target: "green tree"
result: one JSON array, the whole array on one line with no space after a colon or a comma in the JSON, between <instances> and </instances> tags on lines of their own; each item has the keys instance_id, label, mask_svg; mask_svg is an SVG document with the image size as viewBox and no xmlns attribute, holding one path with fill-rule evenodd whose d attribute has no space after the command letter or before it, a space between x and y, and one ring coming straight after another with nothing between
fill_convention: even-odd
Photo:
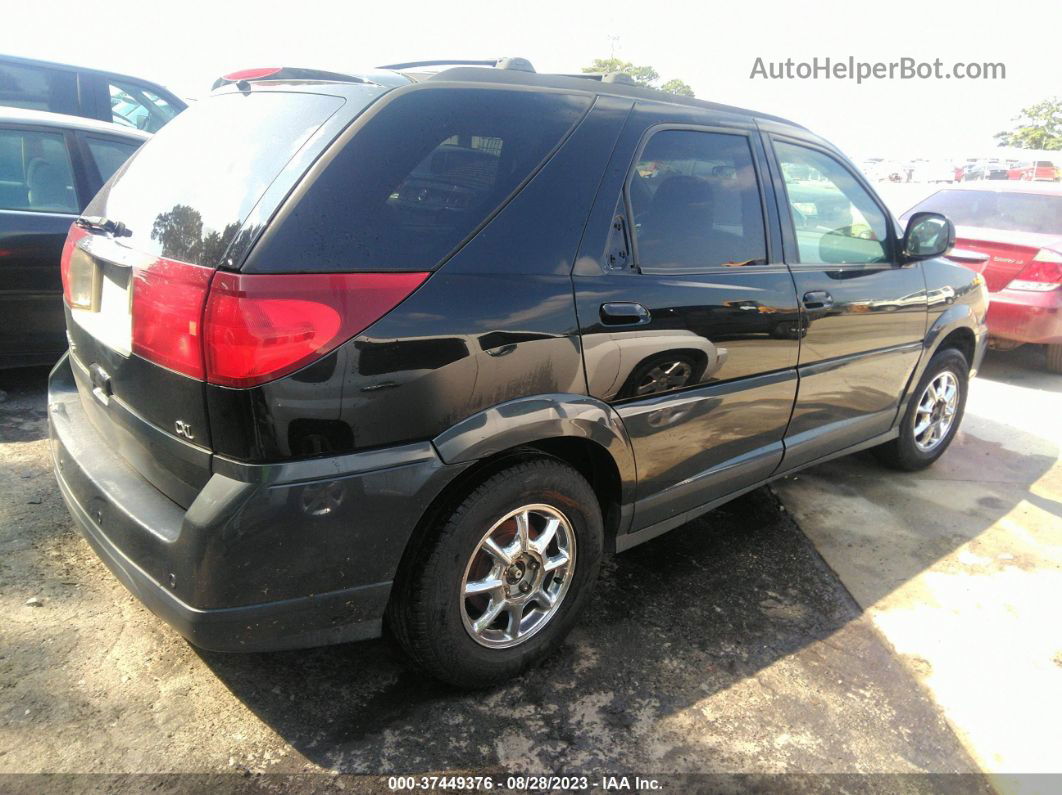
<instances>
[{"instance_id":1,"label":"green tree","mask_svg":"<svg viewBox=\"0 0 1062 795\"><path fill-rule=\"evenodd\" d=\"M660 86L660 90L677 95L691 97L695 96L694 92L690 86L680 79L675 78L667 81Z\"/></svg>"},{"instance_id":2,"label":"green tree","mask_svg":"<svg viewBox=\"0 0 1062 795\"><path fill-rule=\"evenodd\" d=\"M651 87L661 77L652 66L637 66L630 62L614 58L595 58L591 65L581 69L585 73L600 73L619 72L629 75L637 83L644 86Z\"/></svg>"},{"instance_id":3,"label":"green tree","mask_svg":"<svg viewBox=\"0 0 1062 795\"><path fill-rule=\"evenodd\" d=\"M999 146L1008 146L1032 149L1055 150L1062 149L1062 99L1058 97L1042 101L1023 109L1018 116L1013 119L1017 123L1013 130L1000 132L995 135Z\"/></svg>"},{"instance_id":4,"label":"green tree","mask_svg":"<svg viewBox=\"0 0 1062 795\"><path fill-rule=\"evenodd\" d=\"M694 93L690 86L680 79L671 79L660 86L656 85L661 79L660 74L650 65L636 65L631 62L613 57L608 58L597 58L588 66L582 68L583 73L600 73L619 72L629 75L637 84L647 87L656 88L677 95L693 97Z\"/></svg>"}]
</instances>

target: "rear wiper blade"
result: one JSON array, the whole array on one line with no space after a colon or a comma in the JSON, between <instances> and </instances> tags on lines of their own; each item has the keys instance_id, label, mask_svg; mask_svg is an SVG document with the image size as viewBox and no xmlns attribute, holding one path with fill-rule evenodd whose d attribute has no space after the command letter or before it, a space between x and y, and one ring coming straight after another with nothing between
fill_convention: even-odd
<instances>
[{"instance_id":1,"label":"rear wiper blade","mask_svg":"<svg viewBox=\"0 0 1062 795\"><path fill-rule=\"evenodd\" d=\"M79 216L74 223L80 227L92 230L105 232L117 237L129 236L133 233L127 228L123 222L110 220L102 216Z\"/></svg>"}]
</instances>

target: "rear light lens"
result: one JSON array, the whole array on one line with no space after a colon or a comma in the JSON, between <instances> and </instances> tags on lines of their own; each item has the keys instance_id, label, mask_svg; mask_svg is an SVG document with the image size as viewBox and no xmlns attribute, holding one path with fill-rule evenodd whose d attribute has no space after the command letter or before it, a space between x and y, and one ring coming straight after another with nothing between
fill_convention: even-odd
<instances>
[{"instance_id":1,"label":"rear light lens","mask_svg":"<svg viewBox=\"0 0 1062 795\"><path fill-rule=\"evenodd\" d=\"M226 386L246 388L287 375L331 351L372 324L412 293L427 277L428 273L379 273L242 275L160 258L148 267L134 269L132 291L132 351L145 359L191 377Z\"/></svg>"},{"instance_id":2,"label":"rear light lens","mask_svg":"<svg viewBox=\"0 0 1062 795\"><path fill-rule=\"evenodd\" d=\"M143 358L194 378L201 379L205 376L202 352L202 315L211 279L214 273L212 269L161 258L147 268L135 268L132 281L132 351Z\"/></svg>"},{"instance_id":3,"label":"rear light lens","mask_svg":"<svg viewBox=\"0 0 1062 795\"><path fill-rule=\"evenodd\" d=\"M71 225L61 256L60 267L64 298L67 304L73 308L87 308L91 306L94 293L93 288L93 281L95 277L95 269L91 260L76 244L89 235L89 231L76 225Z\"/></svg>"},{"instance_id":4,"label":"rear light lens","mask_svg":"<svg viewBox=\"0 0 1062 795\"><path fill-rule=\"evenodd\" d=\"M246 275L218 272L212 281L204 321L205 330L204 345L207 379L211 383L234 387L249 387L289 374L331 351L366 328L392 309L424 282L428 273L377 273Z\"/></svg>"},{"instance_id":5,"label":"rear light lens","mask_svg":"<svg viewBox=\"0 0 1062 795\"><path fill-rule=\"evenodd\" d=\"M1032 261L1023 268L1016 278L1007 285L1008 289L1027 291L1045 292L1054 290L1062 287L1062 253L1049 249L1041 249L1034 257Z\"/></svg>"}]
</instances>

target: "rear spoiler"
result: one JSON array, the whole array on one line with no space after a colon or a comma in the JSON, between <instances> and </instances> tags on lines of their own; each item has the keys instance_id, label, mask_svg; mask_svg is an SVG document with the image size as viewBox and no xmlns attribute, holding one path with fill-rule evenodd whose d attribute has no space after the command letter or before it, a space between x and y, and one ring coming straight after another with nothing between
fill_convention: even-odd
<instances>
[{"instance_id":1,"label":"rear spoiler","mask_svg":"<svg viewBox=\"0 0 1062 795\"><path fill-rule=\"evenodd\" d=\"M980 265L990 259L990 255L985 253L967 249L953 248L945 254L946 258L951 259L965 265Z\"/></svg>"},{"instance_id":2,"label":"rear spoiler","mask_svg":"<svg viewBox=\"0 0 1062 795\"><path fill-rule=\"evenodd\" d=\"M323 70L292 67L266 67L240 70L226 74L215 80L212 86L212 90L227 85L260 81L313 80L335 82L364 83L373 82L362 77L350 74L332 72Z\"/></svg>"}]
</instances>

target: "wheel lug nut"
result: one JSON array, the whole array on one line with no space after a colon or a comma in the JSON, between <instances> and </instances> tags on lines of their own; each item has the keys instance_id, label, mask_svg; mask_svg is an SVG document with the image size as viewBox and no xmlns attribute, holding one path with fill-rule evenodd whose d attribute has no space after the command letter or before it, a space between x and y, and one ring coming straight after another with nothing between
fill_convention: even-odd
<instances>
[{"instance_id":1,"label":"wheel lug nut","mask_svg":"<svg viewBox=\"0 0 1062 795\"><path fill-rule=\"evenodd\" d=\"M524 593L526 593L530 590L530 586L529 583L525 582L520 584L520 591Z\"/></svg>"}]
</instances>

